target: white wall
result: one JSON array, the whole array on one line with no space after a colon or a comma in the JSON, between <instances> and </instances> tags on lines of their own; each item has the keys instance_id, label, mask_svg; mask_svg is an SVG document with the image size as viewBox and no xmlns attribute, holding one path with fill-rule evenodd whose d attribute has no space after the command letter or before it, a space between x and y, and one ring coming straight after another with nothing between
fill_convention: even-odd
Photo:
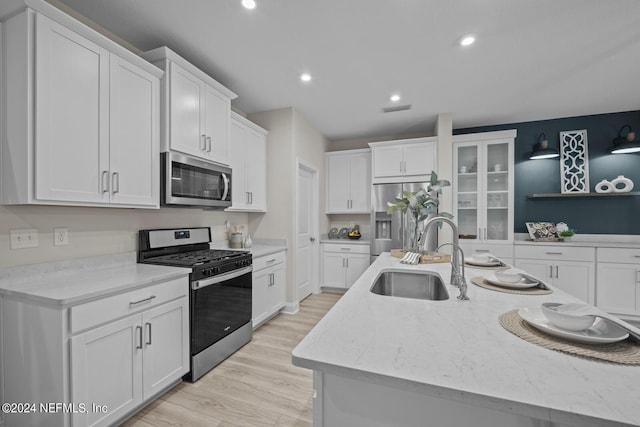
<instances>
[{"instance_id":1,"label":"white wall","mask_svg":"<svg viewBox=\"0 0 640 427\"><path fill-rule=\"evenodd\" d=\"M157 210L44 206L0 206L0 267L46 262L74 258L110 254L137 250L137 233L139 229L199 226L211 226L214 240L225 240L224 223L227 219L233 224L248 224L247 213L228 213L221 211L209 211L200 209L162 208ZM37 229L39 244L37 248L10 250L10 233L11 229ZM66 246L53 246L53 229L58 227L68 227L70 245Z\"/></svg>"}]
</instances>

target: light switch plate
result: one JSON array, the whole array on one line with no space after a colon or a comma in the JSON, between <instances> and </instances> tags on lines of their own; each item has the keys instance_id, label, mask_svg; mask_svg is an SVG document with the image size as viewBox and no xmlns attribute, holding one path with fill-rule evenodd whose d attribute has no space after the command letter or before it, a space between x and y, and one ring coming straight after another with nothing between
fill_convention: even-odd
<instances>
[{"instance_id":1,"label":"light switch plate","mask_svg":"<svg viewBox=\"0 0 640 427\"><path fill-rule=\"evenodd\" d=\"M69 243L68 228L64 227L66 228L54 228L54 246L60 246L69 245Z\"/></svg>"},{"instance_id":2,"label":"light switch plate","mask_svg":"<svg viewBox=\"0 0 640 427\"><path fill-rule=\"evenodd\" d=\"M38 233L37 229L19 229L15 230L10 230L10 245L11 249L19 249L35 247L39 247L38 238Z\"/></svg>"}]
</instances>

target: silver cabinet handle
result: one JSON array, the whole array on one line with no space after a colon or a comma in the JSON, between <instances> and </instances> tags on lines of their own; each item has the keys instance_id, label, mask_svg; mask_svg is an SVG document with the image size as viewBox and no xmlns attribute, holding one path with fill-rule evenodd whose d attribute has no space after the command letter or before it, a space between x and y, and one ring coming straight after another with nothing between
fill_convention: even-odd
<instances>
[{"instance_id":1,"label":"silver cabinet handle","mask_svg":"<svg viewBox=\"0 0 640 427\"><path fill-rule=\"evenodd\" d=\"M106 170L105 169L102 173L102 192L105 193L109 192L109 188L108 171Z\"/></svg>"},{"instance_id":2,"label":"silver cabinet handle","mask_svg":"<svg viewBox=\"0 0 640 427\"><path fill-rule=\"evenodd\" d=\"M342 262L343 260L342 267L345 268L345 258L344 259L343 257Z\"/></svg>"},{"instance_id":3,"label":"silver cabinet handle","mask_svg":"<svg viewBox=\"0 0 640 427\"><path fill-rule=\"evenodd\" d=\"M135 301L130 302L129 305L132 306L140 304L149 302L157 297L154 295L153 295L149 297L141 300Z\"/></svg>"},{"instance_id":4,"label":"silver cabinet handle","mask_svg":"<svg viewBox=\"0 0 640 427\"><path fill-rule=\"evenodd\" d=\"M146 345L150 345L152 344L152 340L151 336L152 332L152 327L150 322L146 322L145 325L147 329L147 338Z\"/></svg>"},{"instance_id":5,"label":"silver cabinet handle","mask_svg":"<svg viewBox=\"0 0 640 427\"><path fill-rule=\"evenodd\" d=\"M478 253L487 253L491 251L487 249L486 249L476 249L475 252Z\"/></svg>"},{"instance_id":6,"label":"silver cabinet handle","mask_svg":"<svg viewBox=\"0 0 640 427\"><path fill-rule=\"evenodd\" d=\"M640 283L640 270L637 270L636 273L636 281L639 285Z\"/></svg>"},{"instance_id":7,"label":"silver cabinet handle","mask_svg":"<svg viewBox=\"0 0 640 427\"><path fill-rule=\"evenodd\" d=\"M143 348L142 327L140 326L136 326L136 330L138 337L138 344L136 345L136 349L141 349Z\"/></svg>"},{"instance_id":8,"label":"silver cabinet handle","mask_svg":"<svg viewBox=\"0 0 640 427\"><path fill-rule=\"evenodd\" d=\"M478 231L477 238L478 240L482 240L481 228L479 226Z\"/></svg>"},{"instance_id":9,"label":"silver cabinet handle","mask_svg":"<svg viewBox=\"0 0 640 427\"><path fill-rule=\"evenodd\" d=\"M112 177L112 193L114 193L114 194L119 192L119 172L113 172Z\"/></svg>"},{"instance_id":10,"label":"silver cabinet handle","mask_svg":"<svg viewBox=\"0 0 640 427\"><path fill-rule=\"evenodd\" d=\"M208 144L207 152L211 152L212 150L212 140L210 136L208 136L207 139L207 146Z\"/></svg>"},{"instance_id":11,"label":"silver cabinet handle","mask_svg":"<svg viewBox=\"0 0 640 427\"><path fill-rule=\"evenodd\" d=\"M341 247L341 251L350 251L351 249L352 248L345 247Z\"/></svg>"},{"instance_id":12,"label":"silver cabinet handle","mask_svg":"<svg viewBox=\"0 0 640 427\"><path fill-rule=\"evenodd\" d=\"M563 253L561 252L546 252L547 255L563 255Z\"/></svg>"},{"instance_id":13,"label":"silver cabinet handle","mask_svg":"<svg viewBox=\"0 0 640 427\"><path fill-rule=\"evenodd\" d=\"M250 192L250 204L253 204L253 194L254 193Z\"/></svg>"},{"instance_id":14,"label":"silver cabinet handle","mask_svg":"<svg viewBox=\"0 0 640 427\"><path fill-rule=\"evenodd\" d=\"M555 278L559 278L559 268L556 264L555 269L556 271Z\"/></svg>"},{"instance_id":15,"label":"silver cabinet handle","mask_svg":"<svg viewBox=\"0 0 640 427\"><path fill-rule=\"evenodd\" d=\"M201 151L206 151L206 135L202 134L201 137L201 142L200 147Z\"/></svg>"},{"instance_id":16,"label":"silver cabinet handle","mask_svg":"<svg viewBox=\"0 0 640 427\"><path fill-rule=\"evenodd\" d=\"M551 265L549 265L549 270L550 268L549 274L549 278L553 278L553 266Z\"/></svg>"},{"instance_id":17,"label":"silver cabinet handle","mask_svg":"<svg viewBox=\"0 0 640 427\"><path fill-rule=\"evenodd\" d=\"M276 261L275 257L274 259L267 260L266 263L268 264L272 263Z\"/></svg>"},{"instance_id":18,"label":"silver cabinet handle","mask_svg":"<svg viewBox=\"0 0 640 427\"><path fill-rule=\"evenodd\" d=\"M249 204L249 192L246 192L246 204Z\"/></svg>"},{"instance_id":19,"label":"silver cabinet handle","mask_svg":"<svg viewBox=\"0 0 640 427\"><path fill-rule=\"evenodd\" d=\"M349 260L350 259L346 258L346 267L349 268Z\"/></svg>"}]
</instances>

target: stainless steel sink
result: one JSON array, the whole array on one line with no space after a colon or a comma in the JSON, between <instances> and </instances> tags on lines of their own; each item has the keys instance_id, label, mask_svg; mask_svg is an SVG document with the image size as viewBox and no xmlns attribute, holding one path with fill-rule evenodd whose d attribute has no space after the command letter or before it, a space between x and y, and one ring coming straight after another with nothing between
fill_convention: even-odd
<instances>
[{"instance_id":1,"label":"stainless steel sink","mask_svg":"<svg viewBox=\"0 0 640 427\"><path fill-rule=\"evenodd\" d=\"M449 299L449 295L444 283L440 275L432 272L424 271L388 270L384 270L379 273L370 290L373 293L381 295L407 298L431 300L445 300Z\"/></svg>"}]
</instances>

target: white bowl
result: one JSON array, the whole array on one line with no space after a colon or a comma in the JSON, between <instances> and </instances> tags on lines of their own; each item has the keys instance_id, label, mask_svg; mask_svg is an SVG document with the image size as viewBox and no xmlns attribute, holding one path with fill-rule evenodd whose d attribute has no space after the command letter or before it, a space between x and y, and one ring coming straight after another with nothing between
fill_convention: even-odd
<instances>
[{"instance_id":1,"label":"white bowl","mask_svg":"<svg viewBox=\"0 0 640 427\"><path fill-rule=\"evenodd\" d=\"M582 331L587 329L592 326L595 320L595 316L591 315L578 315L562 312L557 309L564 304L558 303L543 303L541 307L541 311L551 324L557 327L570 331Z\"/></svg>"},{"instance_id":2,"label":"white bowl","mask_svg":"<svg viewBox=\"0 0 640 427\"><path fill-rule=\"evenodd\" d=\"M519 282L522 278L522 274L513 270L497 270L494 274L499 281L506 283L513 284Z\"/></svg>"}]
</instances>

